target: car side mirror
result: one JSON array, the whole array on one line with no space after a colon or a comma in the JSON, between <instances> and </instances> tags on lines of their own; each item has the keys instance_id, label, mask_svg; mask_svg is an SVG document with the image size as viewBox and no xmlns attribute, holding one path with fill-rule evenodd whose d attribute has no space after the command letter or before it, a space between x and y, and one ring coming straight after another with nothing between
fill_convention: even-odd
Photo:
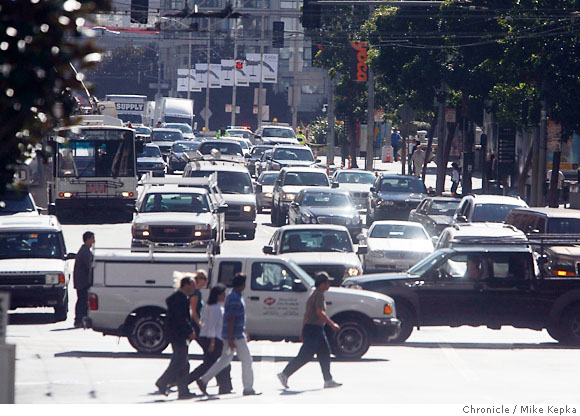
<instances>
[{"instance_id":1,"label":"car side mirror","mask_svg":"<svg viewBox=\"0 0 580 416\"><path fill-rule=\"evenodd\" d=\"M261 136L257 134L253 137L256 139L261 139Z\"/></svg>"},{"instance_id":2,"label":"car side mirror","mask_svg":"<svg viewBox=\"0 0 580 416\"><path fill-rule=\"evenodd\" d=\"M227 211L228 207L228 205L221 205L217 207L217 212L220 213L225 213Z\"/></svg>"},{"instance_id":3,"label":"car side mirror","mask_svg":"<svg viewBox=\"0 0 580 416\"><path fill-rule=\"evenodd\" d=\"M76 258L76 253L68 253L67 255L66 253L65 260L71 260Z\"/></svg>"},{"instance_id":4,"label":"car side mirror","mask_svg":"<svg viewBox=\"0 0 580 416\"><path fill-rule=\"evenodd\" d=\"M537 261L538 265L542 265L542 266L548 263L548 257L545 255L541 255L543 256L538 257Z\"/></svg>"},{"instance_id":5,"label":"car side mirror","mask_svg":"<svg viewBox=\"0 0 580 416\"><path fill-rule=\"evenodd\" d=\"M363 233L359 233L356 237L356 238L359 242L367 240L366 239L366 237Z\"/></svg>"},{"instance_id":6,"label":"car side mirror","mask_svg":"<svg viewBox=\"0 0 580 416\"><path fill-rule=\"evenodd\" d=\"M292 290L295 292L306 292L307 290L307 289L304 285L300 279L296 279L293 281Z\"/></svg>"},{"instance_id":7,"label":"car side mirror","mask_svg":"<svg viewBox=\"0 0 580 416\"><path fill-rule=\"evenodd\" d=\"M292 204L290 204L292 208L297 208L301 205L298 202L294 201L292 202L290 203Z\"/></svg>"},{"instance_id":8,"label":"car side mirror","mask_svg":"<svg viewBox=\"0 0 580 416\"><path fill-rule=\"evenodd\" d=\"M368 247L366 246L359 246L357 250L357 255L364 255L368 253Z\"/></svg>"},{"instance_id":9,"label":"car side mirror","mask_svg":"<svg viewBox=\"0 0 580 416\"><path fill-rule=\"evenodd\" d=\"M370 189L371 194L372 193L375 193L376 191L376 189L373 185Z\"/></svg>"},{"instance_id":10,"label":"car side mirror","mask_svg":"<svg viewBox=\"0 0 580 416\"><path fill-rule=\"evenodd\" d=\"M262 184L256 184L255 187L256 193L262 193L263 189Z\"/></svg>"},{"instance_id":11,"label":"car side mirror","mask_svg":"<svg viewBox=\"0 0 580 416\"><path fill-rule=\"evenodd\" d=\"M244 156L245 159L250 159L251 157L249 153L246 153Z\"/></svg>"},{"instance_id":12,"label":"car side mirror","mask_svg":"<svg viewBox=\"0 0 580 416\"><path fill-rule=\"evenodd\" d=\"M332 182L331 187L332 188L337 188L339 187L339 183L337 182Z\"/></svg>"},{"instance_id":13,"label":"car side mirror","mask_svg":"<svg viewBox=\"0 0 580 416\"><path fill-rule=\"evenodd\" d=\"M45 211L46 211L46 208L40 207L37 206L37 211L40 215L41 214Z\"/></svg>"},{"instance_id":14,"label":"car side mirror","mask_svg":"<svg viewBox=\"0 0 580 416\"><path fill-rule=\"evenodd\" d=\"M321 163L321 160L320 159L316 159L315 162L315 164L317 164Z\"/></svg>"},{"instance_id":15,"label":"car side mirror","mask_svg":"<svg viewBox=\"0 0 580 416\"><path fill-rule=\"evenodd\" d=\"M466 217L462 215L463 216L457 216L457 217L456 221L459 222L463 223L467 223L467 219Z\"/></svg>"},{"instance_id":16,"label":"car side mirror","mask_svg":"<svg viewBox=\"0 0 580 416\"><path fill-rule=\"evenodd\" d=\"M264 246L262 250L264 254L274 254L274 251L272 246Z\"/></svg>"},{"instance_id":17,"label":"car side mirror","mask_svg":"<svg viewBox=\"0 0 580 416\"><path fill-rule=\"evenodd\" d=\"M272 156L266 156L266 160L272 160Z\"/></svg>"},{"instance_id":18,"label":"car side mirror","mask_svg":"<svg viewBox=\"0 0 580 416\"><path fill-rule=\"evenodd\" d=\"M431 240L434 247L435 247L438 241L439 241L439 237L438 236L434 236L430 238L432 239Z\"/></svg>"}]
</instances>

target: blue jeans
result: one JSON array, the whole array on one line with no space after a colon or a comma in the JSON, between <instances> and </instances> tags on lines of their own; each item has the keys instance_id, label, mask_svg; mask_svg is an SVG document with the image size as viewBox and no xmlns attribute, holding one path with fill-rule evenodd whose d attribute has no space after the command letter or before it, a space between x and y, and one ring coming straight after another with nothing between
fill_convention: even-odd
<instances>
[{"instance_id":1,"label":"blue jeans","mask_svg":"<svg viewBox=\"0 0 580 416\"><path fill-rule=\"evenodd\" d=\"M283 372L288 378L295 372L312 359L316 353L323 374L324 380L327 381L332 379L330 371L330 350L327 338L323 326L313 325L308 324L304 326L302 334L303 338L303 344L297 356L289 362Z\"/></svg>"}]
</instances>

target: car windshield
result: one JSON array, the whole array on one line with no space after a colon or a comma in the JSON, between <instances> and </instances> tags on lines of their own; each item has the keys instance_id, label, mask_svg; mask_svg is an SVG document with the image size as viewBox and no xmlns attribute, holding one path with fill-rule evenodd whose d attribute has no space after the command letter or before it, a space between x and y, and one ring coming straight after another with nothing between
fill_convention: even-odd
<instances>
[{"instance_id":1,"label":"car windshield","mask_svg":"<svg viewBox=\"0 0 580 416\"><path fill-rule=\"evenodd\" d=\"M455 212L456 209L459 204L460 200L456 200L442 201L434 200L430 208L429 213L431 215L443 215L452 216Z\"/></svg>"},{"instance_id":2,"label":"car windshield","mask_svg":"<svg viewBox=\"0 0 580 416\"><path fill-rule=\"evenodd\" d=\"M495 222L500 223L505 221L508 215L513 209L518 207L517 205L497 204L475 204L475 206L472 217L471 222Z\"/></svg>"},{"instance_id":3,"label":"car windshield","mask_svg":"<svg viewBox=\"0 0 580 416\"><path fill-rule=\"evenodd\" d=\"M258 159L261 158L261 157L266 150L272 149L272 147L270 146L256 146L254 147L253 147L250 153L252 158Z\"/></svg>"},{"instance_id":4,"label":"car windshield","mask_svg":"<svg viewBox=\"0 0 580 416\"><path fill-rule=\"evenodd\" d=\"M224 171L218 171L218 186L223 194L249 194L253 193L251 178L248 172ZM191 171L189 177L207 177L214 172L212 171Z\"/></svg>"},{"instance_id":5,"label":"car windshield","mask_svg":"<svg viewBox=\"0 0 580 416\"><path fill-rule=\"evenodd\" d=\"M373 174L369 172L365 173L361 172L340 172L337 177L337 181L340 183L363 184L373 184L376 178Z\"/></svg>"},{"instance_id":6,"label":"car windshield","mask_svg":"<svg viewBox=\"0 0 580 416\"><path fill-rule=\"evenodd\" d=\"M63 259L65 250L62 235L57 232L0 232L0 259L31 258L54 258Z\"/></svg>"},{"instance_id":7,"label":"car windshield","mask_svg":"<svg viewBox=\"0 0 580 416\"><path fill-rule=\"evenodd\" d=\"M281 248L280 253L305 252L353 252L352 244L347 231L327 230L287 230L282 237Z\"/></svg>"},{"instance_id":8,"label":"car windshield","mask_svg":"<svg viewBox=\"0 0 580 416\"><path fill-rule=\"evenodd\" d=\"M548 228L547 232L550 234L580 234L580 218L552 218L548 220Z\"/></svg>"},{"instance_id":9,"label":"car windshield","mask_svg":"<svg viewBox=\"0 0 580 416\"><path fill-rule=\"evenodd\" d=\"M408 275L413 275L420 276L441 262L450 254L446 251L436 251L425 258L416 264L407 271Z\"/></svg>"},{"instance_id":10,"label":"car windshield","mask_svg":"<svg viewBox=\"0 0 580 416\"><path fill-rule=\"evenodd\" d=\"M372 229L369 236L371 238L381 238L404 239L425 240L429 239L428 235L420 227L395 224L376 224Z\"/></svg>"},{"instance_id":11,"label":"car windshield","mask_svg":"<svg viewBox=\"0 0 580 416\"><path fill-rule=\"evenodd\" d=\"M285 175L284 185L293 186L329 186L328 178L325 173L309 172L290 172Z\"/></svg>"},{"instance_id":12,"label":"car windshield","mask_svg":"<svg viewBox=\"0 0 580 416\"><path fill-rule=\"evenodd\" d=\"M414 178L382 178L379 189L380 192L393 192L416 193L424 193L424 185L422 181L418 179Z\"/></svg>"},{"instance_id":13,"label":"car windshield","mask_svg":"<svg viewBox=\"0 0 580 416\"><path fill-rule=\"evenodd\" d=\"M246 138L250 138L251 134L250 130L242 129L235 129L237 130L229 129L231 130L226 130L230 135L235 136L240 136Z\"/></svg>"},{"instance_id":14,"label":"car windshield","mask_svg":"<svg viewBox=\"0 0 580 416\"><path fill-rule=\"evenodd\" d=\"M280 149L276 149L273 153L272 160L288 160L305 161L309 161L313 162L314 160L312 152L308 149L304 148L305 149L297 148L284 148Z\"/></svg>"},{"instance_id":15,"label":"car windshield","mask_svg":"<svg viewBox=\"0 0 580 416\"><path fill-rule=\"evenodd\" d=\"M147 157L162 157L161 152L158 146L145 146L142 153L138 153L137 156L138 158Z\"/></svg>"},{"instance_id":16,"label":"car windshield","mask_svg":"<svg viewBox=\"0 0 580 416\"><path fill-rule=\"evenodd\" d=\"M209 205L206 196L203 194L181 193L153 193L146 196L141 212L177 212L200 213L209 212Z\"/></svg>"},{"instance_id":17,"label":"car windshield","mask_svg":"<svg viewBox=\"0 0 580 416\"><path fill-rule=\"evenodd\" d=\"M243 156L242 150L239 144L233 141L231 142L204 142L199 146L199 150L201 154L208 155L212 153L210 152L214 149L218 150L222 155L238 155Z\"/></svg>"},{"instance_id":18,"label":"car windshield","mask_svg":"<svg viewBox=\"0 0 580 416\"><path fill-rule=\"evenodd\" d=\"M193 133L193 132L192 128L188 125L187 124L175 123L166 123L164 127L168 128L177 129L181 131L183 133Z\"/></svg>"},{"instance_id":19,"label":"car windshield","mask_svg":"<svg viewBox=\"0 0 580 416\"><path fill-rule=\"evenodd\" d=\"M0 195L0 215L8 215L20 212L33 212L35 209L32 201L28 192L7 191L2 195Z\"/></svg>"},{"instance_id":20,"label":"car windshield","mask_svg":"<svg viewBox=\"0 0 580 416\"><path fill-rule=\"evenodd\" d=\"M141 126L135 128L136 134L143 135L150 135L151 133L151 129L147 127Z\"/></svg>"},{"instance_id":21,"label":"car windshield","mask_svg":"<svg viewBox=\"0 0 580 416\"><path fill-rule=\"evenodd\" d=\"M175 131L156 131L154 130L151 135L151 140L154 141L172 141L183 140L183 136L181 132Z\"/></svg>"},{"instance_id":22,"label":"car windshield","mask_svg":"<svg viewBox=\"0 0 580 416\"><path fill-rule=\"evenodd\" d=\"M172 150L174 153L195 152L199 147L201 143L199 142L179 142L181 143L176 143L172 145Z\"/></svg>"},{"instance_id":23,"label":"car windshield","mask_svg":"<svg viewBox=\"0 0 580 416\"><path fill-rule=\"evenodd\" d=\"M248 143L244 140L236 140L237 143L239 143L242 149L247 149L245 150L249 149L249 147Z\"/></svg>"},{"instance_id":24,"label":"car windshield","mask_svg":"<svg viewBox=\"0 0 580 416\"><path fill-rule=\"evenodd\" d=\"M273 185L275 182L278 176L278 172L274 172L276 173L269 173L263 174L260 178L258 182L263 185Z\"/></svg>"},{"instance_id":25,"label":"car windshield","mask_svg":"<svg viewBox=\"0 0 580 416\"><path fill-rule=\"evenodd\" d=\"M293 130L292 129L284 128L275 128L272 127L268 128L264 128L262 133L262 137L268 137L289 138L296 138L296 137Z\"/></svg>"},{"instance_id":26,"label":"car windshield","mask_svg":"<svg viewBox=\"0 0 580 416\"><path fill-rule=\"evenodd\" d=\"M301 205L314 207L314 206L337 207L350 207L354 208L353 202L347 194L334 193L326 192L308 192L304 194Z\"/></svg>"}]
</instances>

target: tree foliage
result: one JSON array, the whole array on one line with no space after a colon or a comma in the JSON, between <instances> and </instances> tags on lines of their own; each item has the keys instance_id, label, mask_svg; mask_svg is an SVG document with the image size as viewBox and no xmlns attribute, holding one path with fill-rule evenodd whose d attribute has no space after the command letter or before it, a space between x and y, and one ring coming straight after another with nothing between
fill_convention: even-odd
<instances>
[{"instance_id":1,"label":"tree foliage","mask_svg":"<svg viewBox=\"0 0 580 416\"><path fill-rule=\"evenodd\" d=\"M77 78L82 76L82 71L98 60L97 50L91 43L86 41L84 25L86 16L99 10L109 10L109 0L78 1L74 0L33 0L25 2L16 0L7 0L0 3L0 112L2 119L0 126L0 194L13 181L14 165L23 162L35 150L45 151L41 140L57 123L70 124L75 102L68 92L82 88ZM75 66L79 75L74 70L71 64Z\"/></svg>"}]
</instances>

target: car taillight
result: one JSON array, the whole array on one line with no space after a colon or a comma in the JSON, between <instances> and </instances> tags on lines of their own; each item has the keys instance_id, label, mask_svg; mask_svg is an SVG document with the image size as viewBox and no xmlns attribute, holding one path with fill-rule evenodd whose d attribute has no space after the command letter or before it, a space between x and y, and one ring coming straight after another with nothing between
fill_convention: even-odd
<instances>
[{"instance_id":1,"label":"car taillight","mask_svg":"<svg viewBox=\"0 0 580 416\"><path fill-rule=\"evenodd\" d=\"M59 284L64 284L66 282L65 275L63 274L59 274Z\"/></svg>"},{"instance_id":2,"label":"car taillight","mask_svg":"<svg viewBox=\"0 0 580 416\"><path fill-rule=\"evenodd\" d=\"M89 293L89 309L93 311L99 310L98 309L98 297L97 295L93 293Z\"/></svg>"}]
</instances>

